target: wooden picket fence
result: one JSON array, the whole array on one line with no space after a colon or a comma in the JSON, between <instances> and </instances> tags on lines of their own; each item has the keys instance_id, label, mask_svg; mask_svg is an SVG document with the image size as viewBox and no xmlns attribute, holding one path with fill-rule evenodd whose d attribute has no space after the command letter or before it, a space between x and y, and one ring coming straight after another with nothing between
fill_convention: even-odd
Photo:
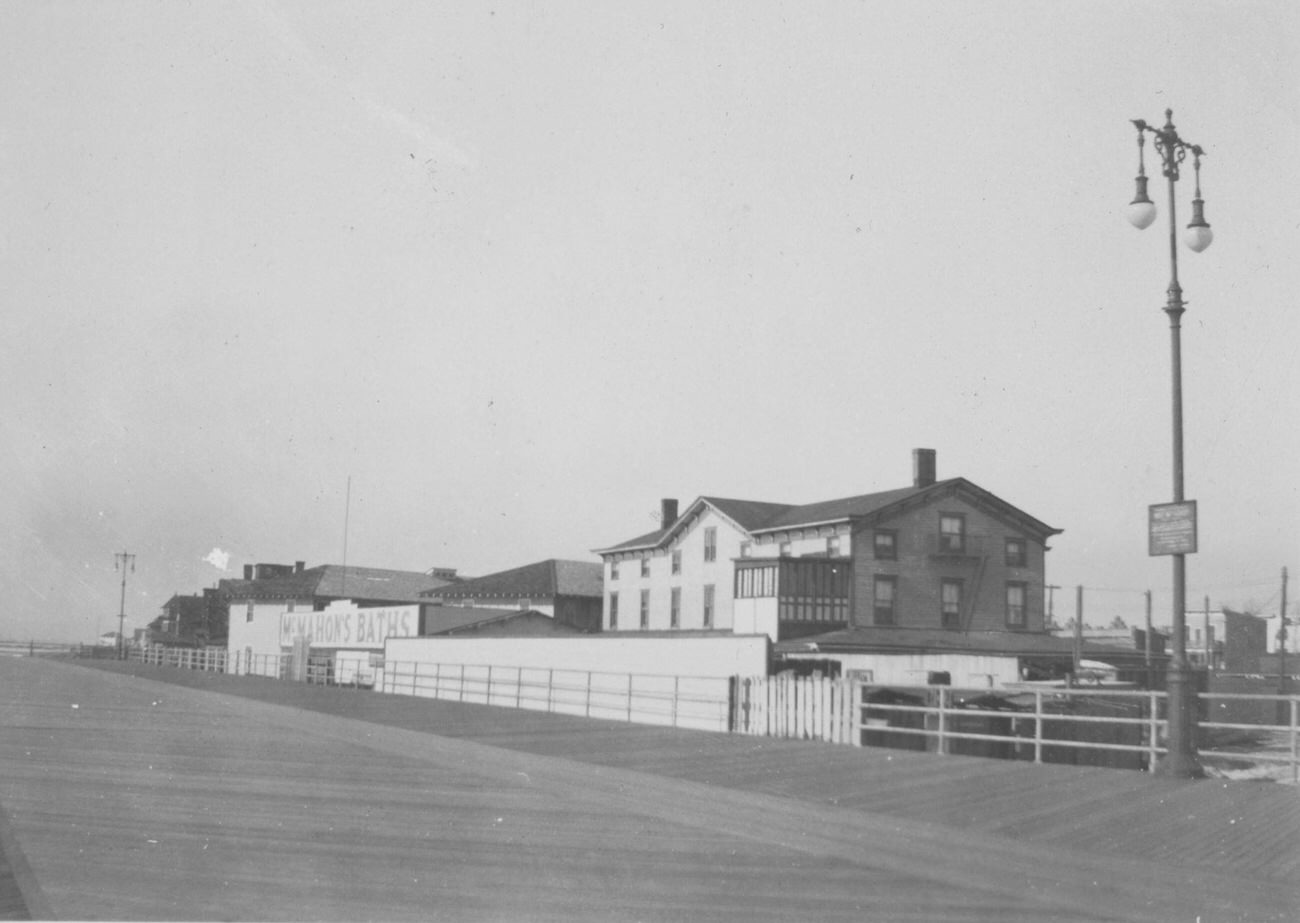
<instances>
[{"instance_id":1,"label":"wooden picket fence","mask_svg":"<svg viewBox=\"0 0 1300 923\"><path fill-rule=\"evenodd\" d=\"M855 745L861 707L861 684L851 681L818 676L798 676L783 674L771 677L735 678L733 687L731 728L734 732L751 735L812 740Z\"/></svg>"}]
</instances>

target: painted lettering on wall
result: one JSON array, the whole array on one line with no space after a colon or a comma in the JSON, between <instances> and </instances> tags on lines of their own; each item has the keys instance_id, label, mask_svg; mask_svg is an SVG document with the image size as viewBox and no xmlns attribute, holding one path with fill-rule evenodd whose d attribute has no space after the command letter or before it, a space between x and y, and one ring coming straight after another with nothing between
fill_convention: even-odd
<instances>
[{"instance_id":1,"label":"painted lettering on wall","mask_svg":"<svg viewBox=\"0 0 1300 923\"><path fill-rule=\"evenodd\" d=\"M312 647L382 648L386 639L392 637L416 637L418 629L418 606L407 606L361 609L354 606L335 603L325 610L308 612L298 611L281 614L280 641L282 648L291 646L295 637L305 636Z\"/></svg>"}]
</instances>

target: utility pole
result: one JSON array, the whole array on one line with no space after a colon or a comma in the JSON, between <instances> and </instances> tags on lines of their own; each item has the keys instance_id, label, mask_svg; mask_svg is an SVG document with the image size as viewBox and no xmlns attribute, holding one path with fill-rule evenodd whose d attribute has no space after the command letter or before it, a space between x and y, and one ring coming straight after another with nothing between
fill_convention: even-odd
<instances>
[{"instance_id":1,"label":"utility pole","mask_svg":"<svg viewBox=\"0 0 1300 923\"><path fill-rule=\"evenodd\" d=\"M1074 680L1077 685L1081 668L1083 636L1083 613L1084 609L1083 598L1083 585L1078 585L1076 589L1076 613L1073 652Z\"/></svg>"},{"instance_id":2,"label":"utility pole","mask_svg":"<svg viewBox=\"0 0 1300 923\"><path fill-rule=\"evenodd\" d=\"M1287 622L1286 612L1288 575L1287 568L1283 566L1282 571L1280 615L1280 626L1278 631L1279 677L1278 694L1284 696L1289 694L1289 679L1286 668ZM1290 723L1288 703L1279 701L1278 706L1278 723Z\"/></svg>"},{"instance_id":3,"label":"utility pole","mask_svg":"<svg viewBox=\"0 0 1300 923\"><path fill-rule=\"evenodd\" d=\"M117 659L124 659L124 615L127 569L134 573L134 561L136 554L125 552L115 553L115 569L120 569L122 573L119 619L119 629L117 643Z\"/></svg>"},{"instance_id":4,"label":"utility pole","mask_svg":"<svg viewBox=\"0 0 1300 923\"><path fill-rule=\"evenodd\" d=\"M1210 615L1210 600L1207 594L1204 598L1204 623L1203 627L1205 651L1205 663L1207 672L1212 672L1213 666L1213 660Z\"/></svg>"},{"instance_id":5,"label":"utility pole","mask_svg":"<svg viewBox=\"0 0 1300 923\"><path fill-rule=\"evenodd\" d=\"M1148 690L1153 689L1152 664L1152 591L1148 589L1145 593L1145 621L1144 654Z\"/></svg>"}]
</instances>

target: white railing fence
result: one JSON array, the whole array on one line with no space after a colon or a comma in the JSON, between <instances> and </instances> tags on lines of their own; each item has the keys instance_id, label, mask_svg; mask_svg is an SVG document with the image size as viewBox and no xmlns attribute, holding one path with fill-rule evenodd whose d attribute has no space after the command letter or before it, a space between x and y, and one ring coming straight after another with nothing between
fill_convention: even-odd
<instances>
[{"instance_id":1,"label":"white railing fence","mask_svg":"<svg viewBox=\"0 0 1300 923\"><path fill-rule=\"evenodd\" d=\"M847 679L782 675L736 680L731 727L736 733L1011 759L1150 770L1166 751L1166 695L1162 691L1041 688L963 690L944 686L881 687ZM1300 696L1201 693L1198 748L1202 762L1228 773L1300 781Z\"/></svg>"},{"instance_id":2,"label":"white railing fence","mask_svg":"<svg viewBox=\"0 0 1300 923\"><path fill-rule=\"evenodd\" d=\"M1160 691L1043 687L968 690L942 686L882 687L851 679L791 675L707 678L511 666L387 661L343 671L332 657L309 657L301 675L307 682L372 688L383 693L524 709L636 723L863 746L876 746L1029 761L1150 769L1166 751L1165 693ZM1300 782L1300 696L1201 692L1198 747L1202 763L1241 777ZM160 666L289 680L293 675L291 654L266 655L222 650L155 647L131 650L131 659Z\"/></svg>"},{"instance_id":3,"label":"white railing fence","mask_svg":"<svg viewBox=\"0 0 1300 923\"><path fill-rule=\"evenodd\" d=\"M728 730L731 679L707 678L507 666L423 663L387 661L375 688L382 692L464 702L511 707L637 723L719 731Z\"/></svg>"},{"instance_id":4,"label":"white railing fence","mask_svg":"<svg viewBox=\"0 0 1300 923\"><path fill-rule=\"evenodd\" d=\"M133 648L129 656L133 660L153 665L238 675L251 675L282 679L288 678L289 654L255 654L239 651L232 652L222 648L173 648L157 645L146 648Z\"/></svg>"}]
</instances>

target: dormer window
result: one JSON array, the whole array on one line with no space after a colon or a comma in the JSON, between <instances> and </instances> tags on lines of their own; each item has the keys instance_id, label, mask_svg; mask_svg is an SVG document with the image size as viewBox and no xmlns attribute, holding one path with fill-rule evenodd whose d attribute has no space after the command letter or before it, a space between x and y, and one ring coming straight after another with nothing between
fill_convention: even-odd
<instances>
[{"instance_id":1,"label":"dormer window","mask_svg":"<svg viewBox=\"0 0 1300 923\"><path fill-rule=\"evenodd\" d=\"M1026 566L1026 544L1023 538L1008 538L1005 543L1006 559L1006 565L1009 567L1022 567Z\"/></svg>"},{"instance_id":2,"label":"dormer window","mask_svg":"<svg viewBox=\"0 0 1300 923\"><path fill-rule=\"evenodd\" d=\"M704 548L703 559L707 562L712 562L716 560L717 552L717 531L716 527L705 527L703 536L704 540Z\"/></svg>"}]
</instances>

